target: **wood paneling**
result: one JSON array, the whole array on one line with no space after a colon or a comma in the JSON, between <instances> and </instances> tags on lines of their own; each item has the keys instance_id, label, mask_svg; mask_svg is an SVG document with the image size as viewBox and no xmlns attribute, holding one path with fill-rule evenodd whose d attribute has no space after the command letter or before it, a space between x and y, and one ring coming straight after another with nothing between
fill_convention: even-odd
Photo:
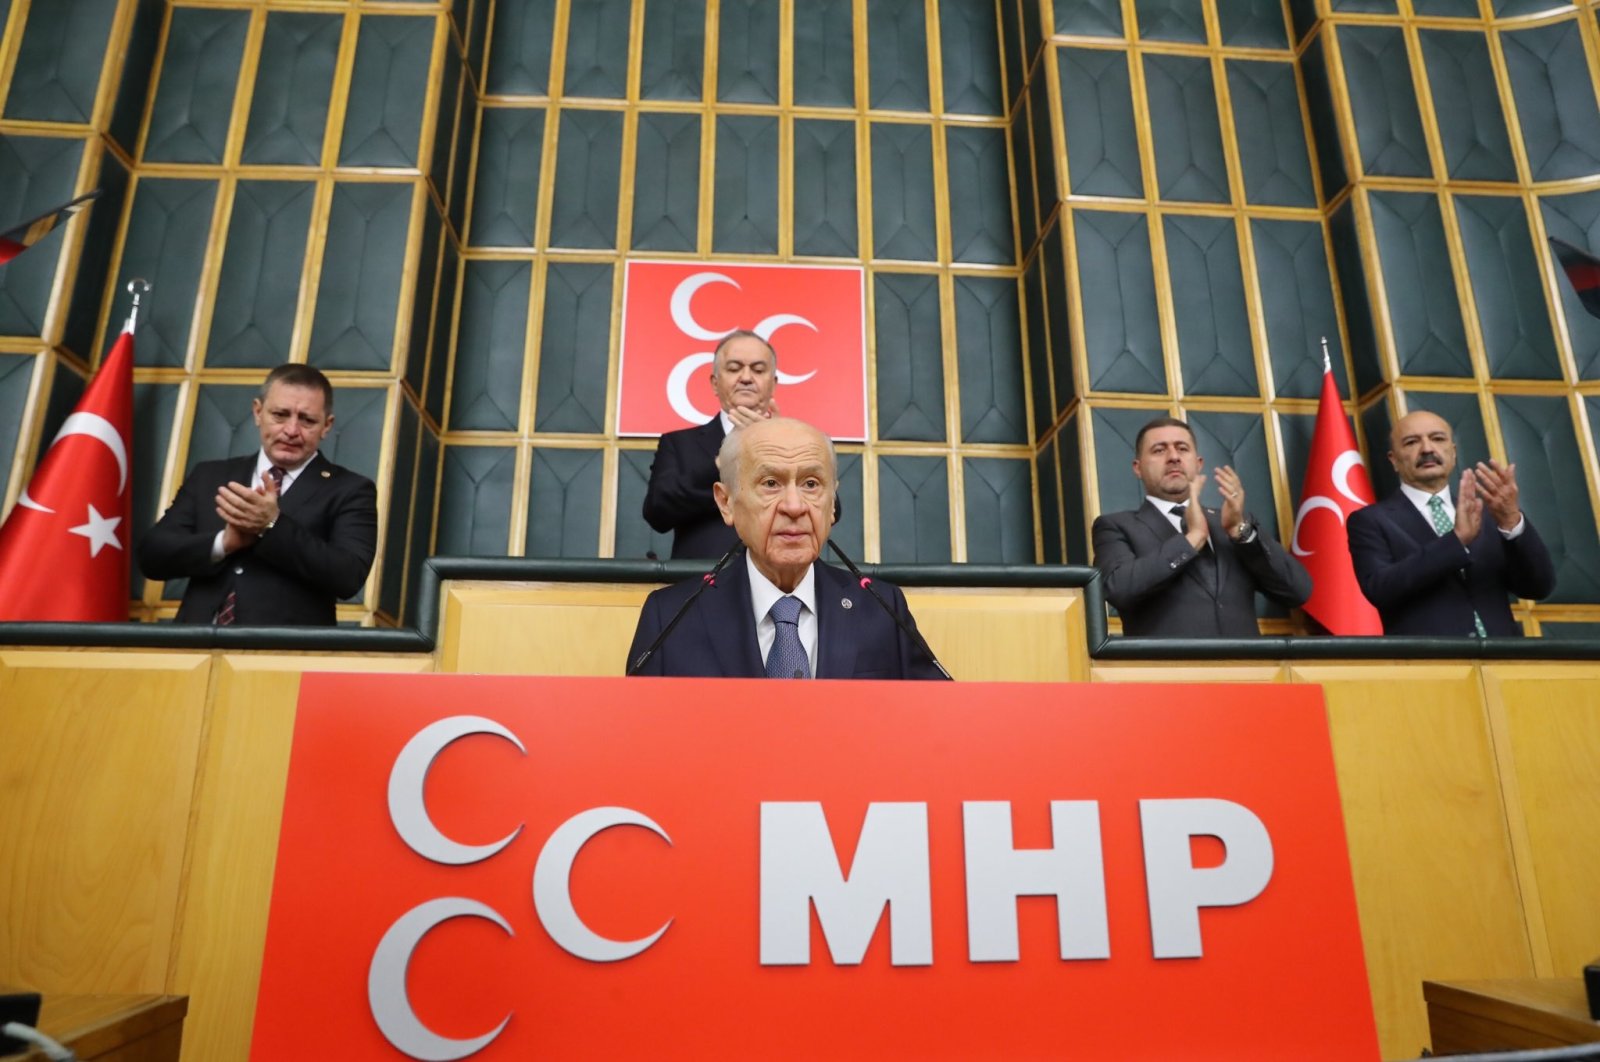
<instances>
[{"instance_id":1,"label":"wood paneling","mask_svg":"<svg viewBox=\"0 0 1600 1062\"><path fill-rule=\"evenodd\" d=\"M1020 589L917 588L905 590L908 604L928 644L953 676L962 681L1066 681L1086 679L1089 673L1082 594L1078 590Z\"/></svg>"}]
</instances>

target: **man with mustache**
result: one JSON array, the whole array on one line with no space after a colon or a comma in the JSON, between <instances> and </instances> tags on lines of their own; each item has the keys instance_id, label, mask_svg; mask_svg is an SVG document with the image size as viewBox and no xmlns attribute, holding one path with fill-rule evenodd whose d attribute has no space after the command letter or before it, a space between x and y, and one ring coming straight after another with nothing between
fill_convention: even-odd
<instances>
[{"instance_id":1,"label":"man with mustache","mask_svg":"<svg viewBox=\"0 0 1600 1062\"><path fill-rule=\"evenodd\" d=\"M1523 631L1510 612L1508 596L1537 599L1548 596L1555 587L1555 569L1542 539L1520 508L1514 465L1488 460L1461 472L1458 496L1452 501L1449 479L1458 459L1450 425L1434 413L1418 410L1400 419L1393 428L1388 457L1403 483L1396 493L1349 516L1347 532L1354 569L1363 593L1379 611L1385 634L1452 636L1521 636Z\"/></svg>"},{"instance_id":2,"label":"man with mustache","mask_svg":"<svg viewBox=\"0 0 1600 1062\"><path fill-rule=\"evenodd\" d=\"M711 492L718 477L716 457L723 440L736 428L754 424L776 415L774 397L777 355L769 343L754 332L737 330L724 337L716 347L709 379L722 409L717 416L703 425L665 433L660 437L643 507L644 519L658 533L674 532L672 558L718 558L739 540L733 528L724 522Z\"/></svg>"},{"instance_id":3,"label":"man with mustache","mask_svg":"<svg viewBox=\"0 0 1600 1062\"><path fill-rule=\"evenodd\" d=\"M1302 604L1311 594L1312 582L1304 567L1265 532L1245 508L1244 484L1228 465L1215 470L1223 501L1222 510L1206 509L1199 500L1206 480L1191 428L1184 420L1161 416L1144 425L1136 438L1133 470L1144 486L1145 502L1138 510L1103 514L1093 524L1094 561L1103 582L1106 599L1119 611L1124 635L1179 637L1257 637L1255 595L1258 591L1290 608Z\"/></svg>"}]
</instances>

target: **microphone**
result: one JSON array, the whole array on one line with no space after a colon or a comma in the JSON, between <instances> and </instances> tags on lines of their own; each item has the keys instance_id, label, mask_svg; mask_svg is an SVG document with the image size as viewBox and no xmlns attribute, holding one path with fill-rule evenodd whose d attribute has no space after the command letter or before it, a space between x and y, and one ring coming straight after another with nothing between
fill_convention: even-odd
<instances>
[{"instance_id":1,"label":"microphone","mask_svg":"<svg viewBox=\"0 0 1600 1062\"><path fill-rule=\"evenodd\" d=\"M863 574L831 538L828 545L859 583L907 636L918 646L928 659L945 678L953 680L953 677L937 658L918 630L906 622L878 593L872 586L872 580Z\"/></svg>"},{"instance_id":2,"label":"microphone","mask_svg":"<svg viewBox=\"0 0 1600 1062\"><path fill-rule=\"evenodd\" d=\"M707 588L714 588L716 576L743 547L743 542L736 542L716 563L710 571L703 575L701 584L677 610L659 634L632 664L626 673L627 678L636 675L657 651L698 598Z\"/></svg>"}]
</instances>

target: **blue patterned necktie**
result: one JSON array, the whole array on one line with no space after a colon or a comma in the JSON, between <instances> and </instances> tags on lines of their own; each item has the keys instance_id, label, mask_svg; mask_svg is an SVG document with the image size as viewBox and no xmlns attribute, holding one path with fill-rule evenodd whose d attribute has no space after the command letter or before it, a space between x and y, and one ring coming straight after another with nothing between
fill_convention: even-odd
<instances>
[{"instance_id":1,"label":"blue patterned necktie","mask_svg":"<svg viewBox=\"0 0 1600 1062\"><path fill-rule=\"evenodd\" d=\"M775 624L775 637L766 661L765 671L767 678L809 678L811 674L808 659L799 637L798 620L802 604L798 597L784 596L776 601L768 612Z\"/></svg>"},{"instance_id":2,"label":"blue patterned necktie","mask_svg":"<svg viewBox=\"0 0 1600 1062\"><path fill-rule=\"evenodd\" d=\"M1454 531L1454 520L1445 510L1441 495L1434 495L1427 502L1432 524L1437 534L1441 536ZM1477 636L1486 637L1486 631L1479 615L1474 610L1473 617L1474 629Z\"/></svg>"}]
</instances>

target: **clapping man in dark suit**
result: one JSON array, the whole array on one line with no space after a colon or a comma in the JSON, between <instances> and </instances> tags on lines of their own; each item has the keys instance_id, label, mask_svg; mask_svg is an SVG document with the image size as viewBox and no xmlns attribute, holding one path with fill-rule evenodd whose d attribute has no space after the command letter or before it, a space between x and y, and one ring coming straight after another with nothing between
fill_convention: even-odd
<instances>
[{"instance_id":1,"label":"clapping man in dark suit","mask_svg":"<svg viewBox=\"0 0 1600 1062\"><path fill-rule=\"evenodd\" d=\"M927 679L944 677L931 659L854 578L818 559L832 529L838 461L831 441L811 424L777 417L735 430L723 443L719 455L721 477L713 489L719 512L746 547L745 557L734 559L661 644L641 673L649 675L723 677ZM703 581L699 578L653 592L644 604L627 660L634 663ZM916 627L900 590L879 580L873 583L896 617L912 630Z\"/></svg>"},{"instance_id":2,"label":"clapping man in dark suit","mask_svg":"<svg viewBox=\"0 0 1600 1062\"><path fill-rule=\"evenodd\" d=\"M1554 565L1541 537L1521 509L1514 465L1488 460L1461 472L1458 497L1452 502L1449 479L1458 458L1450 426L1434 413L1416 410L1395 423L1388 457L1402 481L1399 491L1349 516L1347 531L1354 570L1363 593L1379 611L1385 634L1464 636L1519 636L1523 633L1509 609L1509 596L1539 600L1555 590Z\"/></svg>"},{"instance_id":3,"label":"clapping man in dark suit","mask_svg":"<svg viewBox=\"0 0 1600 1062\"><path fill-rule=\"evenodd\" d=\"M1103 514L1093 524L1094 561L1102 579L1106 599L1119 611L1125 635L1180 637L1258 637L1255 603L1257 591L1290 608L1301 604L1311 595L1312 581L1304 567L1264 531L1246 509L1243 483L1231 467L1219 466L1215 476L1224 501L1220 512L1201 505L1203 458L1197 453L1193 432L1184 421L1164 416L1147 423L1137 435L1133 472L1144 484L1146 499L1137 510Z\"/></svg>"},{"instance_id":4,"label":"clapping man in dark suit","mask_svg":"<svg viewBox=\"0 0 1600 1062\"><path fill-rule=\"evenodd\" d=\"M173 503L140 545L139 566L148 579L189 579L177 617L177 622L254 625L334 625L336 600L359 592L374 560L377 537L376 488L371 481L320 456L318 447L334 423L332 387L321 371L303 364L286 364L271 370L252 406L262 445L257 454L198 464L187 477Z\"/></svg>"},{"instance_id":5,"label":"clapping man in dark suit","mask_svg":"<svg viewBox=\"0 0 1600 1062\"><path fill-rule=\"evenodd\" d=\"M711 491L717 479L716 456L725 437L738 427L750 425L777 414L773 399L777 370L777 355L769 343L753 332L739 330L723 338L716 347L710 375L711 384L721 406L718 416L701 426L677 430L660 436L643 507L645 521L659 533L674 533L672 558L718 558L739 540L733 528L724 523Z\"/></svg>"}]
</instances>

